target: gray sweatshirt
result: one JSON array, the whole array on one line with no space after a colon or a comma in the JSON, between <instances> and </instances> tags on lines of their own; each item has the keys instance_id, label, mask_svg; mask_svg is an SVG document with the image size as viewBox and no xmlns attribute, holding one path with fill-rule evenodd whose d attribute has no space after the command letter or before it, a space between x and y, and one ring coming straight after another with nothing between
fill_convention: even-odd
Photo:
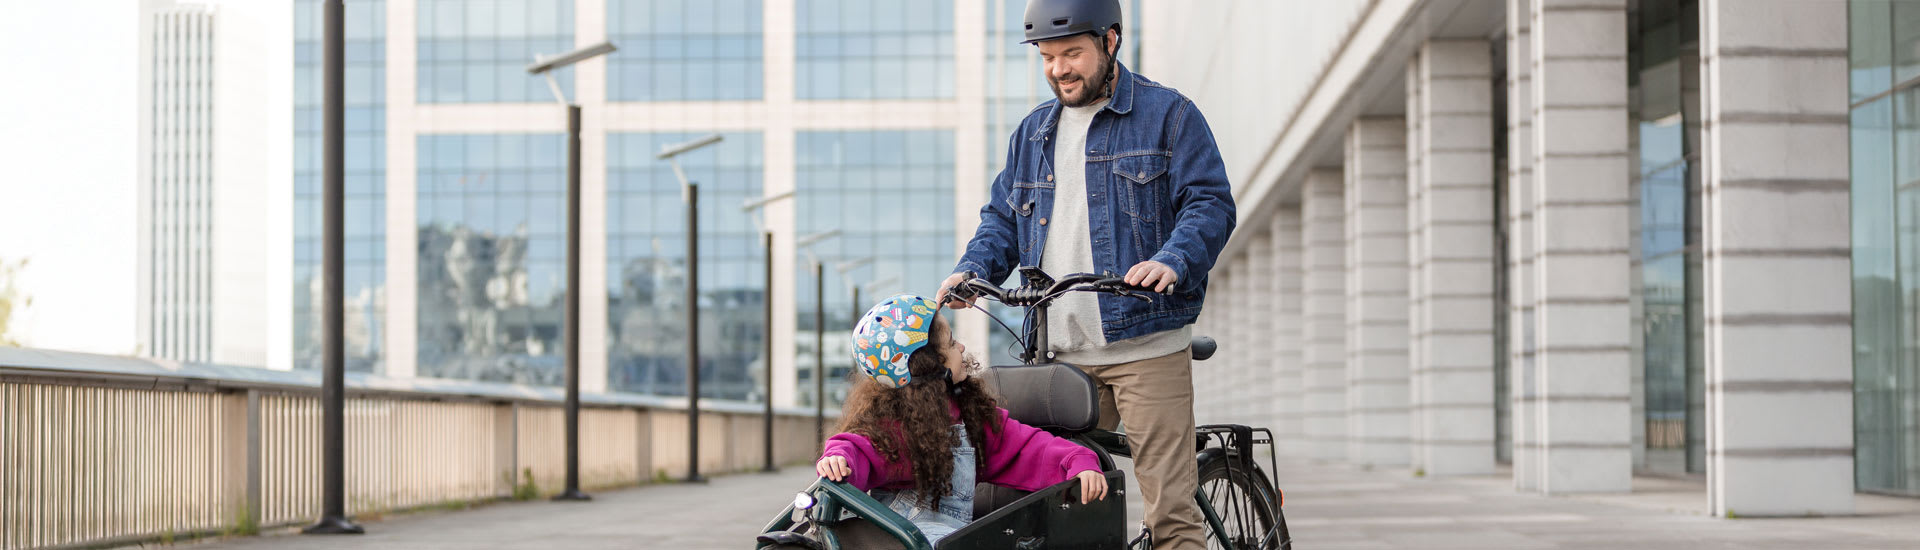
<instances>
[{"instance_id":1,"label":"gray sweatshirt","mask_svg":"<svg viewBox=\"0 0 1920 550\"><path fill-rule=\"evenodd\" d=\"M1073 273L1089 272L1098 273L1092 256L1085 156L1086 136L1093 118L1109 101L1101 101L1091 106L1062 108L1054 147L1055 191L1053 210L1042 220L1050 226L1039 266L1048 274L1058 277ZM1107 342L1101 330L1101 316L1098 306L1098 294L1080 292L1065 295L1052 302L1048 315L1050 350L1056 352L1055 360L1082 365L1112 365L1158 357L1180 351L1190 344L1191 327L1145 335L1116 342ZM1118 266L1117 275L1123 275L1133 266Z\"/></svg>"}]
</instances>

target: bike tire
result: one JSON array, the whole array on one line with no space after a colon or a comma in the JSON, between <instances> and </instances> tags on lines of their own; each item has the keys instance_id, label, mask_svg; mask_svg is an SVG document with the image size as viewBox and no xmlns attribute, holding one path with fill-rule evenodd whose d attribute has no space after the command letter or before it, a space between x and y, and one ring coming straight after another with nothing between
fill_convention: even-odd
<instances>
[{"instance_id":1,"label":"bike tire","mask_svg":"<svg viewBox=\"0 0 1920 550\"><path fill-rule=\"evenodd\" d=\"M1208 548L1226 548L1220 543L1222 534L1233 544L1234 550L1291 550L1291 540L1284 517L1278 491L1273 488L1259 468L1247 460L1216 460L1205 463L1199 473L1200 487L1206 494L1226 533L1217 533L1210 524L1204 525ZM1264 546L1259 544L1270 530L1274 533Z\"/></svg>"}]
</instances>

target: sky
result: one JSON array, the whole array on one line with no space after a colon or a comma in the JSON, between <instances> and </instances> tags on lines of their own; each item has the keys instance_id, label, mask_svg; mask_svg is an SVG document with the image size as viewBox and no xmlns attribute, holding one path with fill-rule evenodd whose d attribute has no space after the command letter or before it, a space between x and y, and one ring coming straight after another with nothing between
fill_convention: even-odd
<instances>
[{"instance_id":1,"label":"sky","mask_svg":"<svg viewBox=\"0 0 1920 550\"><path fill-rule=\"evenodd\" d=\"M93 0L59 1L7 0L5 17L0 17L0 57L8 61L4 85L0 85L0 258L10 262L25 257L30 262L16 284L33 302L15 316L12 334L29 347L114 354L135 352L137 147L137 0Z\"/></svg>"}]
</instances>

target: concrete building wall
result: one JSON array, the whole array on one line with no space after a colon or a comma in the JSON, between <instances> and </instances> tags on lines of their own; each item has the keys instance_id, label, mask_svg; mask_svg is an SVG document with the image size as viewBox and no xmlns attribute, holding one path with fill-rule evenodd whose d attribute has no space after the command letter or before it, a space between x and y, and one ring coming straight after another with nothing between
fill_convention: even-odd
<instances>
[{"instance_id":1,"label":"concrete building wall","mask_svg":"<svg viewBox=\"0 0 1920 550\"><path fill-rule=\"evenodd\" d=\"M1705 406L1673 407L1675 384L1694 382L1663 370L1661 436L1671 455L1678 437L1706 439L1708 495L1715 516L1845 514L1852 509L1856 396L1849 273L1852 189L1848 164L1849 80L1847 2L1703 0L1698 8L1617 0L1381 1L1353 11L1272 3L1215 5L1167 17L1172 28L1154 36L1148 59L1180 65L1161 80L1187 91L1207 113L1235 113L1215 130L1229 163L1242 220L1225 254L1234 281L1210 292L1207 319L1243 306L1276 316L1272 330L1229 332L1223 347L1259 345L1276 359L1268 417L1286 454L1380 466L1405 456L1411 473L1433 475L1494 473L1503 429L1510 437L1515 489L1554 494L1625 492L1637 471L1657 471L1649 458L1654 315L1641 308L1652 239L1679 233L1702 243L1699 281L1661 283L1704 296L1704 330L1660 326L1662 336L1705 348ZM1698 156L1677 155L1700 174L1700 192L1654 204L1643 181L1672 166L1640 166L1639 157L1655 138L1646 127L1684 136L1703 134ZM1285 39L1314 41L1283 63L1245 60L1236 28L1244 19L1342 30ZM1644 85L1630 76L1629 53L1662 47L1659 100L1682 103L1674 120L1635 119L1630 91ZM1698 26L1699 46L1656 45L1639 17ZM1246 286L1241 257L1300 278ZM1645 228L1653 208L1700 208L1700 214L1672 227ZM1380 392L1389 356L1406 361L1404 389L1391 398ZM1392 157L1405 164L1396 190L1367 184L1392 170L1378 159ZM1406 438L1394 444L1381 427L1388 414L1403 414ZM1406 331L1397 341L1374 330L1390 320ZM1666 359L1667 369L1691 368L1690 359ZM1494 421L1501 404L1509 408L1505 427ZM1704 416L1704 428L1672 415ZM1403 254L1383 254L1396 239Z\"/></svg>"}]
</instances>

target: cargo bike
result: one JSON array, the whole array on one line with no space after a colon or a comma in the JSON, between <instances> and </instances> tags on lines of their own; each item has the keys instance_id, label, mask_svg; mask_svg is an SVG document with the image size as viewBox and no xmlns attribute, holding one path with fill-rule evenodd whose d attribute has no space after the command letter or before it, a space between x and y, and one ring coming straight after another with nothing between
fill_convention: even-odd
<instances>
[{"instance_id":1,"label":"cargo bike","mask_svg":"<svg viewBox=\"0 0 1920 550\"><path fill-rule=\"evenodd\" d=\"M1153 299L1149 290L1127 284L1119 277L1075 273L1056 280L1036 267L1022 267L1020 287L1002 288L985 279L973 278L951 291L956 298L984 297L1012 307L1027 307L1026 337L1015 334L1022 346L1022 364L991 367L983 376L1012 418L1094 450L1111 489L1109 498L1085 504L1079 502L1079 480L1073 479L1030 493L984 483L975 488L973 521L933 545L909 520L849 484L819 478L761 530L754 547L759 550L829 550L879 548L918 550L1105 550L1109 549L1150 550L1154 544L1146 530L1129 532L1125 473L1116 467L1115 457L1132 457L1126 434L1096 429L1100 408L1096 383L1076 366L1047 360L1047 308L1053 300L1070 292L1095 292L1146 300ZM1202 514L1208 547L1229 550L1290 550L1291 541L1282 510L1283 496L1270 476L1276 467L1271 430L1232 424L1197 425L1195 451L1200 483L1194 497ZM1210 338L1196 337L1190 350L1195 361L1208 359L1217 347ZM1258 446L1264 446L1268 464L1264 470L1256 463Z\"/></svg>"}]
</instances>

